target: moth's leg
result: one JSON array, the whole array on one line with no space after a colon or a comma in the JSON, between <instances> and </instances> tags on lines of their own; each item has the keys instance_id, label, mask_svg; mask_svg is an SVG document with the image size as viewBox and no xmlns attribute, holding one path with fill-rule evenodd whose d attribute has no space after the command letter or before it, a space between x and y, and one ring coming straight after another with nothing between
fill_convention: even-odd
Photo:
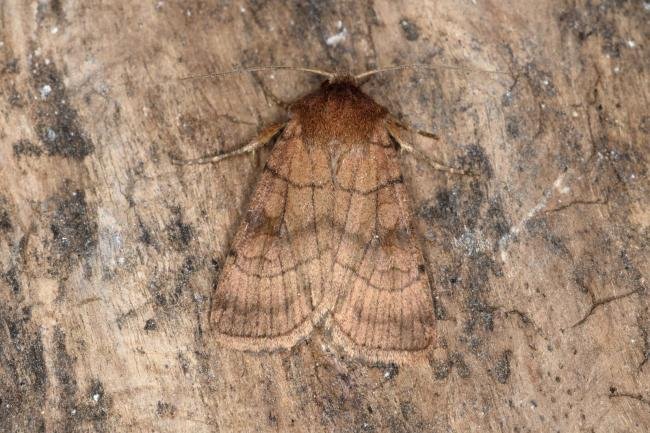
<instances>
[{"instance_id":1,"label":"moth's leg","mask_svg":"<svg viewBox=\"0 0 650 433\"><path fill-rule=\"evenodd\" d=\"M452 167L432 158L414 147L402 137L401 131L410 130L398 123L393 121L387 123L387 129L389 134L395 141L399 145L400 149L409 153L415 157L424 161L436 170L447 172L453 174L473 176L476 175L468 171ZM414 132L430 138L438 139L438 137L433 134L415 130Z\"/></svg>"},{"instance_id":2,"label":"moth's leg","mask_svg":"<svg viewBox=\"0 0 650 433\"><path fill-rule=\"evenodd\" d=\"M172 163L178 165L185 165L202 164L215 163L228 158L253 152L264 146L283 130L286 124L285 122L281 124L275 124L268 127L258 134L256 138L248 144L238 149L229 152L211 156L200 157L195 159L183 160L172 158Z\"/></svg>"},{"instance_id":3,"label":"moth's leg","mask_svg":"<svg viewBox=\"0 0 650 433\"><path fill-rule=\"evenodd\" d=\"M408 125L403 122L392 119L388 123L392 124L405 131L415 132L417 134L430 139L438 140L441 138L437 134L427 131L415 128L411 125Z\"/></svg>"}]
</instances>

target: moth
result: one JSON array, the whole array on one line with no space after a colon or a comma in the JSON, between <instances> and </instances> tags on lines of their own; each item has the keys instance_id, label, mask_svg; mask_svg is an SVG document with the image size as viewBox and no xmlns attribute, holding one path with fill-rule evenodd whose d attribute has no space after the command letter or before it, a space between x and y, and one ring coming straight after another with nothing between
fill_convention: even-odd
<instances>
[{"instance_id":1,"label":"moth","mask_svg":"<svg viewBox=\"0 0 650 433\"><path fill-rule=\"evenodd\" d=\"M234 152L180 162L186 164L217 162L228 157L254 151L277 138L252 195L248 208L233 239L211 300L210 325L215 338L228 348L257 352L290 349L309 336L316 326L322 326L330 332L334 342L352 355L374 360L399 360L422 353L436 340L434 305L427 269L414 225L412 207L399 162L400 150L416 152L403 138L406 128L359 88L359 82L373 72L353 76L316 72L328 76L320 88L292 103L289 109L290 118L286 123L268 128L256 140ZM440 164L429 160L438 169Z\"/></svg>"}]
</instances>

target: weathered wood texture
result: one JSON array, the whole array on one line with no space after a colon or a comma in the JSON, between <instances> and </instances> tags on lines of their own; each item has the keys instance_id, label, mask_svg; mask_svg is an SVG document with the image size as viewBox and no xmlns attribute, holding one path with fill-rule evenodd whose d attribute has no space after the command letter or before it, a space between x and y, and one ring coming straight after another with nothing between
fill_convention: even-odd
<instances>
[{"instance_id":1,"label":"weathered wood texture","mask_svg":"<svg viewBox=\"0 0 650 433\"><path fill-rule=\"evenodd\" d=\"M650 201L647 156L650 145L648 4L640 1L379 1L370 2L66 1L3 0L0 11L0 432L228 432L232 431L553 432L644 432L650 430L650 304L648 296ZM226 250L265 156L236 158L214 166L174 167L169 154L186 157L235 148L253 137L262 126L286 116L271 95L287 101L318 86L317 77L281 72L179 82L174 78L243 65L289 64L360 72L378 65L438 62L507 71L503 77L445 71L406 72L377 76L364 86L368 93L412 125L439 133L440 141L417 139L415 145L436 158L482 172L478 180L439 173L405 155L404 162L436 296L439 342L425 365L369 365L341 356L321 331L291 352L259 356L226 352L212 344L206 320L211 294Z\"/></svg>"}]
</instances>

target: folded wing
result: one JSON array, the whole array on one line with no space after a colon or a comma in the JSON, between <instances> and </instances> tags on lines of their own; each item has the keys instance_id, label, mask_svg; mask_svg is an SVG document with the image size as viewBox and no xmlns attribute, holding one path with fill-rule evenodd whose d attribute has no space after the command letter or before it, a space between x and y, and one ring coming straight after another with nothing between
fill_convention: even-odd
<instances>
[{"instance_id":1,"label":"folded wing","mask_svg":"<svg viewBox=\"0 0 650 433\"><path fill-rule=\"evenodd\" d=\"M329 219L332 203L332 189L328 158L324 152L305 145L296 131L296 125L291 123L275 145L254 192L248 209L233 241L212 300L211 317L212 328L221 342L236 349L259 351L291 347L312 331L313 325L326 311L325 296L331 296L329 270L331 266L331 225Z\"/></svg>"},{"instance_id":2,"label":"folded wing","mask_svg":"<svg viewBox=\"0 0 650 433\"><path fill-rule=\"evenodd\" d=\"M333 312L334 336L353 352L372 359L394 359L427 349L435 337L433 303L425 264L413 226L410 199L402 178L397 152L386 136L364 146L358 146L340 158L334 182L335 191L334 226L339 229L333 259L332 288L338 292L338 300Z\"/></svg>"}]
</instances>

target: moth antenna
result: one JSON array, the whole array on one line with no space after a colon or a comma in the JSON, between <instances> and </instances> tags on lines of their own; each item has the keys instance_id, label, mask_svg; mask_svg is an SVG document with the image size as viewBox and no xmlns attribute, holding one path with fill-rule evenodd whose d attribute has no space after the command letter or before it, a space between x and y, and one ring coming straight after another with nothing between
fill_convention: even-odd
<instances>
[{"instance_id":1,"label":"moth antenna","mask_svg":"<svg viewBox=\"0 0 650 433\"><path fill-rule=\"evenodd\" d=\"M330 80L334 78L336 74L312 68L297 67L291 66L259 66L261 67L242 68L238 68L228 71L205 74L187 76L178 79L182 81L193 79L200 79L217 77L239 73L248 72L253 72L271 70L288 70L311 73L325 77Z\"/></svg>"},{"instance_id":2,"label":"moth antenna","mask_svg":"<svg viewBox=\"0 0 650 433\"><path fill-rule=\"evenodd\" d=\"M407 64L403 65L400 65L389 67L380 68L364 72L353 77L358 81L369 77L373 75L381 73L407 69L443 70L449 70L471 72L477 72L490 74L509 75L509 73L507 72L496 70L487 70L472 68L441 64L428 65L426 64Z\"/></svg>"}]
</instances>

